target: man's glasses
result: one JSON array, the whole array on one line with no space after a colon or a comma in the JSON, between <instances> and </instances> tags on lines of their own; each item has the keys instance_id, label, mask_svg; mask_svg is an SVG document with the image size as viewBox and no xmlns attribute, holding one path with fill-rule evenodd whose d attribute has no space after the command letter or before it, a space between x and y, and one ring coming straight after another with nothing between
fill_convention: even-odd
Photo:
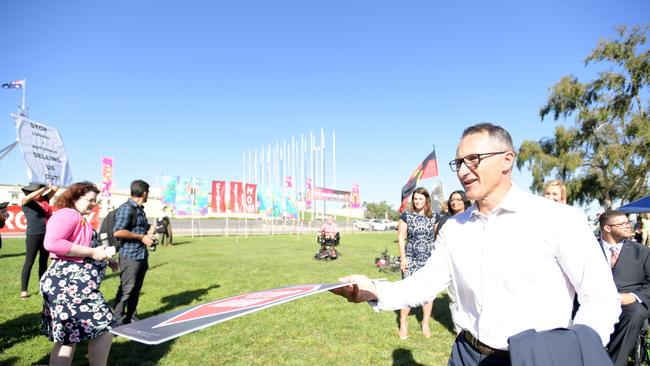
<instances>
[{"instance_id":1,"label":"man's glasses","mask_svg":"<svg viewBox=\"0 0 650 366\"><path fill-rule=\"evenodd\" d=\"M617 226L615 227L624 226L629 226L627 225L631 226L631 222L630 221L627 221L623 222L615 224L607 224L605 225L612 226Z\"/></svg>"},{"instance_id":2,"label":"man's glasses","mask_svg":"<svg viewBox=\"0 0 650 366\"><path fill-rule=\"evenodd\" d=\"M498 151L500 152L495 152L476 154L470 154L463 157L452 160L448 163L453 172L457 172L461 167L463 163L469 168L473 168L478 166L482 159L496 155L507 153L509 151Z\"/></svg>"}]
</instances>

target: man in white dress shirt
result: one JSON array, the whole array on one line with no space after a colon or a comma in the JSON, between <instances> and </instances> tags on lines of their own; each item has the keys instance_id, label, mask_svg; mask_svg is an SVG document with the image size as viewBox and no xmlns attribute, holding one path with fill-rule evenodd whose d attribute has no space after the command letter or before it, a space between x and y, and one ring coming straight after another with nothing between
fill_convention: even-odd
<instances>
[{"instance_id":1,"label":"man in white dress shirt","mask_svg":"<svg viewBox=\"0 0 650 366\"><path fill-rule=\"evenodd\" d=\"M376 301L379 309L390 310L418 306L434 298L450 284L458 295L458 306L453 317L463 330L454 343L448 365L509 365L508 338L527 329L541 331L581 324L588 326L599 335L603 345L607 344L620 312L620 302L610 271L582 213L578 210L523 191L513 184L511 178L515 155L511 137L505 129L487 122L466 129L457 148L456 158L450 162L473 205L464 212L449 219L440 232L432 255L425 266L412 276L397 282L371 282L366 276L355 275L342 278L341 282L356 282L334 291L353 302ZM571 318L573 299L576 292L581 305L572 323Z\"/></svg>"}]
</instances>

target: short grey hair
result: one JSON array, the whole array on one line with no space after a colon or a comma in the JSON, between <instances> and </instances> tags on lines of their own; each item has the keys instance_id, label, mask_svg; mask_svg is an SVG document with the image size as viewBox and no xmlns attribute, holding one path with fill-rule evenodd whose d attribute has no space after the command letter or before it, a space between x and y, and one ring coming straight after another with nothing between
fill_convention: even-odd
<instances>
[{"instance_id":1,"label":"short grey hair","mask_svg":"<svg viewBox=\"0 0 650 366\"><path fill-rule=\"evenodd\" d=\"M463 131L461 139L469 135L483 133L487 132L489 137L495 141L499 143L508 150L514 151L514 149L511 136L508 131L503 128L503 127L486 122L484 122L468 127Z\"/></svg>"}]
</instances>

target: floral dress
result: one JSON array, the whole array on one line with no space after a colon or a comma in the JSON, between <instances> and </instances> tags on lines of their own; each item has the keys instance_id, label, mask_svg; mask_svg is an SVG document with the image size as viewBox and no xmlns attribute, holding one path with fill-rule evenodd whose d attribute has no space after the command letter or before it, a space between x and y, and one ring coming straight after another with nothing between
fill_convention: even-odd
<instances>
[{"instance_id":1,"label":"floral dress","mask_svg":"<svg viewBox=\"0 0 650 366\"><path fill-rule=\"evenodd\" d=\"M423 267L426 262L429 258L434 248L434 225L437 219L437 214L430 218L424 215L420 215L414 212L404 212L399 218L407 224L407 241L405 247L405 256L407 260L407 268L403 275L404 279Z\"/></svg>"},{"instance_id":2,"label":"floral dress","mask_svg":"<svg viewBox=\"0 0 650 366\"><path fill-rule=\"evenodd\" d=\"M105 274L106 262L102 261L96 261L91 258L84 258L83 263L54 259L40 281L40 292L44 300L41 330L51 341L67 345L78 343L83 340L93 339L113 328L116 324L112 311L99 289L102 280ZM96 233L93 233L93 247L97 246Z\"/></svg>"}]
</instances>

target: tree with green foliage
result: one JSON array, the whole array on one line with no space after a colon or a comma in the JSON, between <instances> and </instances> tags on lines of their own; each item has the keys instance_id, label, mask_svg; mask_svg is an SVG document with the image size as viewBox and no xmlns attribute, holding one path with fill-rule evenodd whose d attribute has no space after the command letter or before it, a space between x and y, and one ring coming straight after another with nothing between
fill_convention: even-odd
<instances>
[{"instance_id":1,"label":"tree with green foliage","mask_svg":"<svg viewBox=\"0 0 650 366\"><path fill-rule=\"evenodd\" d=\"M520 147L517 159L518 169L528 164L533 176L532 191L541 192L546 179L560 179L567 184L567 202L584 204L597 200L603 208L610 209L615 201L631 201L649 194L650 152L650 113L647 88L650 82L650 51L645 46L648 26L629 29L624 26L618 28L618 38L614 40L600 40L598 45L585 60L585 65L600 62L607 62L611 68L599 73L596 79L585 83L579 82L575 76L565 76L552 87L547 102L540 110L541 120L551 113L555 120L575 116L575 127L556 126L553 137L544 138L539 141L524 141Z\"/></svg>"},{"instance_id":2,"label":"tree with green foliage","mask_svg":"<svg viewBox=\"0 0 650 366\"><path fill-rule=\"evenodd\" d=\"M364 202L363 206L365 213L365 218L385 218L386 216L391 220L397 220L399 217L399 212L395 211L386 201L382 201L378 203Z\"/></svg>"}]
</instances>

